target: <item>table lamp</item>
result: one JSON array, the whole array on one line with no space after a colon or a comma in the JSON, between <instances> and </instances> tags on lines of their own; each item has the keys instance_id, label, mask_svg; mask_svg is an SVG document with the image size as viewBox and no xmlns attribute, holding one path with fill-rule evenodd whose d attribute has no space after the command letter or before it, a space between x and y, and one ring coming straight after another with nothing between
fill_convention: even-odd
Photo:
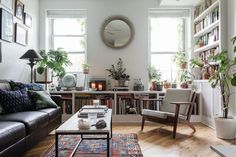
<instances>
[{"instance_id":1,"label":"table lamp","mask_svg":"<svg viewBox=\"0 0 236 157\"><path fill-rule=\"evenodd\" d=\"M33 49L29 49L26 53L21 56L20 59L24 59L29 60L28 66L29 65L31 69L31 84L33 81L33 66L36 64L35 61L39 60L43 59L42 58L39 53L38 53L34 50Z\"/></svg>"}]
</instances>

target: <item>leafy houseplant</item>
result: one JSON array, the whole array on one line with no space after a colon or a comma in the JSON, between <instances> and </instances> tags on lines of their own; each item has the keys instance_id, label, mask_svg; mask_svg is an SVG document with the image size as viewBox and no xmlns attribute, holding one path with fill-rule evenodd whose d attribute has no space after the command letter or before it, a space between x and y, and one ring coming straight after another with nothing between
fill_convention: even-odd
<instances>
[{"instance_id":1,"label":"leafy houseplant","mask_svg":"<svg viewBox=\"0 0 236 157\"><path fill-rule=\"evenodd\" d=\"M178 68L182 69L186 69L187 64L187 60L185 54L185 52L177 52L173 59L173 60L176 64Z\"/></svg>"},{"instance_id":2,"label":"leafy houseplant","mask_svg":"<svg viewBox=\"0 0 236 157\"><path fill-rule=\"evenodd\" d=\"M58 50L49 50L46 54L45 50L42 50L40 53L43 59L37 62L38 67L37 70L38 73L41 74L43 73L45 68L49 68L54 72L54 76L61 78L65 75L65 66L71 65L71 63L69 59L68 58L67 53L60 48L56 49Z\"/></svg>"},{"instance_id":3,"label":"leafy houseplant","mask_svg":"<svg viewBox=\"0 0 236 157\"><path fill-rule=\"evenodd\" d=\"M225 49L224 51L210 58L211 60L217 64L217 69L216 67L215 73L211 78L210 76L209 82L210 82L212 87L214 88L218 86L219 85L222 98L223 106L223 116L224 118L228 118L229 101L230 97L233 93L231 93L230 89L230 85L235 86L236 86L236 72L235 72L232 74L230 74L230 69L234 66L236 65L236 57L233 58L233 60L230 60L228 56L228 53ZM236 35L232 40L233 44L235 45L236 42ZM235 46L234 47L234 53L236 53L236 46Z\"/></svg>"},{"instance_id":4,"label":"leafy houseplant","mask_svg":"<svg viewBox=\"0 0 236 157\"><path fill-rule=\"evenodd\" d=\"M86 63L82 64L83 73L86 74L90 73L89 72L90 65L88 64L84 64Z\"/></svg>"},{"instance_id":5,"label":"leafy houseplant","mask_svg":"<svg viewBox=\"0 0 236 157\"><path fill-rule=\"evenodd\" d=\"M235 138L236 120L236 119L228 116L230 96L234 94L230 89L230 86L236 86L236 72L231 71L231 68L236 65L236 58L235 56L232 60L228 57L228 53L225 49L224 51L211 57L210 60L216 63L216 67L214 75L210 77L209 81L212 87L214 88L219 87L221 95L222 103L222 105L223 117L215 117L215 119L216 133L217 137L225 139L231 139ZM236 39L236 35L232 40L232 41L234 45L234 53L236 53L236 45L235 47Z\"/></svg>"},{"instance_id":6,"label":"leafy houseplant","mask_svg":"<svg viewBox=\"0 0 236 157\"><path fill-rule=\"evenodd\" d=\"M112 64L111 67L111 68L105 70L109 72L109 75L108 76L115 80L117 80L119 82L119 86L128 86L127 83L130 79L130 76L125 73L126 69L127 68L124 68L123 62L121 58L119 58L117 63L116 65ZM117 86L116 84L115 86Z\"/></svg>"},{"instance_id":7,"label":"leafy houseplant","mask_svg":"<svg viewBox=\"0 0 236 157\"><path fill-rule=\"evenodd\" d=\"M161 77L161 72L153 66L149 66L148 68L148 72L149 82L152 84L150 90L156 90L160 91L162 90Z\"/></svg>"}]
</instances>

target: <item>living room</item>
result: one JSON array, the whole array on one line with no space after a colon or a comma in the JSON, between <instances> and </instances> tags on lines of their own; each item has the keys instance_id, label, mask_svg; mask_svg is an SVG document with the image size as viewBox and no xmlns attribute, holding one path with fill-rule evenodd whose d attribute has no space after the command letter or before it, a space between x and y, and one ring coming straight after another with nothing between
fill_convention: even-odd
<instances>
[{"instance_id":1,"label":"living room","mask_svg":"<svg viewBox=\"0 0 236 157\"><path fill-rule=\"evenodd\" d=\"M88 0L1 0L0 67L0 157L22 156L27 157L40 156L44 157L55 156L69 156L74 153L74 156L175 156L234 156L236 150L235 143L236 117L235 97L236 75L235 71L236 33L236 0L131 0L127 1L103 0L98 1ZM103 112L90 113L93 107ZM87 134L97 137L89 140ZM89 112L84 118L85 111Z\"/></svg>"}]
</instances>

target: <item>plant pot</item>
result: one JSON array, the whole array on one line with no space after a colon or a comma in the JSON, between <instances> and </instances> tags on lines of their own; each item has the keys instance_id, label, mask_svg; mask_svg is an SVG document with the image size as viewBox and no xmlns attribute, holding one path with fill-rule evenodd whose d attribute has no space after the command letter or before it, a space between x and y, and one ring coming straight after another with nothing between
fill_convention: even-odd
<instances>
[{"instance_id":1,"label":"plant pot","mask_svg":"<svg viewBox=\"0 0 236 157\"><path fill-rule=\"evenodd\" d=\"M111 79L111 81L110 79L111 88L116 87L120 86L119 85L119 84L118 80Z\"/></svg>"},{"instance_id":2,"label":"plant pot","mask_svg":"<svg viewBox=\"0 0 236 157\"><path fill-rule=\"evenodd\" d=\"M188 88L188 83L184 82L180 84L180 87L185 89Z\"/></svg>"},{"instance_id":3,"label":"plant pot","mask_svg":"<svg viewBox=\"0 0 236 157\"><path fill-rule=\"evenodd\" d=\"M215 117L215 125L216 135L218 138L225 139L233 139L235 138L236 124L236 118L233 117L229 118Z\"/></svg>"},{"instance_id":4,"label":"plant pot","mask_svg":"<svg viewBox=\"0 0 236 157\"><path fill-rule=\"evenodd\" d=\"M156 90L158 91L162 91L163 86L159 84L156 85Z\"/></svg>"},{"instance_id":5,"label":"plant pot","mask_svg":"<svg viewBox=\"0 0 236 157\"><path fill-rule=\"evenodd\" d=\"M181 64L181 69L186 69L187 67L187 62L185 62Z\"/></svg>"},{"instance_id":6,"label":"plant pot","mask_svg":"<svg viewBox=\"0 0 236 157\"><path fill-rule=\"evenodd\" d=\"M129 85L129 81L127 80L125 80L124 85L126 87L130 86Z\"/></svg>"}]
</instances>

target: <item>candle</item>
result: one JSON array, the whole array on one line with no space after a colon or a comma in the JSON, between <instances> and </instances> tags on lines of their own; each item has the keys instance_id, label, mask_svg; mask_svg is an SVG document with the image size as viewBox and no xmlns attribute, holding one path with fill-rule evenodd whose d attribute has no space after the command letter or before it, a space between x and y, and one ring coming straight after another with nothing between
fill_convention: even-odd
<instances>
[{"instance_id":1,"label":"candle","mask_svg":"<svg viewBox=\"0 0 236 157\"><path fill-rule=\"evenodd\" d=\"M99 91L103 90L102 89L102 84L99 84L98 87Z\"/></svg>"},{"instance_id":2,"label":"candle","mask_svg":"<svg viewBox=\"0 0 236 157\"><path fill-rule=\"evenodd\" d=\"M92 83L91 86L94 90L96 88L96 84L94 83Z\"/></svg>"}]
</instances>

